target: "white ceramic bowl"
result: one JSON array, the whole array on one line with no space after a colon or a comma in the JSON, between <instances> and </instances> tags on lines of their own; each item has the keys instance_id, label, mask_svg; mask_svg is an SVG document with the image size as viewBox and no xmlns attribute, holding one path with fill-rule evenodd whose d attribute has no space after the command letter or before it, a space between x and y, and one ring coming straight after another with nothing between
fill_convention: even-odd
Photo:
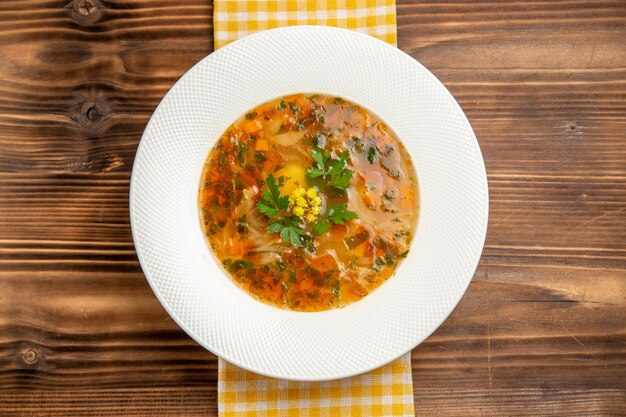
<instances>
[{"instance_id":1,"label":"white ceramic bowl","mask_svg":"<svg viewBox=\"0 0 626 417\"><path fill-rule=\"evenodd\" d=\"M374 38L347 30L316 26L299 26L261 32L228 45L205 58L182 77L161 102L147 126L138 149L132 175L130 203L132 229L139 260L153 291L174 320L202 346L235 365L265 375L294 380L325 380L351 376L379 367L406 353L430 335L453 310L469 284L479 260L485 237L488 214L488 192L484 164L476 138L463 112L445 87L425 68L405 53ZM419 221L409 256L388 281L367 297L342 309L313 313L286 311L258 302L236 286L218 266L200 230L197 196L202 167L210 149L227 127L248 110L274 97L298 92L335 94L361 105L381 117L397 134L411 154L418 176L421 204Z\"/></svg>"}]
</instances>

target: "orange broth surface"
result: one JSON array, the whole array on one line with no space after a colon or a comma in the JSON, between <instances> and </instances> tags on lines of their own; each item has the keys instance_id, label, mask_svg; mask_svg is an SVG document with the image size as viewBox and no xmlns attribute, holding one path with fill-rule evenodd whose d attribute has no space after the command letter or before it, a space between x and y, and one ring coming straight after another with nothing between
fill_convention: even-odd
<instances>
[{"instance_id":1,"label":"orange broth surface","mask_svg":"<svg viewBox=\"0 0 626 417\"><path fill-rule=\"evenodd\" d=\"M384 123L359 106L338 97L298 94L279 98L256 107L229 127L210 152L203 171L199 193L201 224L213 253L235 283L258 300L283 308L301 311L319 311L344 306L364 297L392 276L402 259L407 256L418 215L418 197L417 178L408 153Z\"/></svg>"}]
</instances>

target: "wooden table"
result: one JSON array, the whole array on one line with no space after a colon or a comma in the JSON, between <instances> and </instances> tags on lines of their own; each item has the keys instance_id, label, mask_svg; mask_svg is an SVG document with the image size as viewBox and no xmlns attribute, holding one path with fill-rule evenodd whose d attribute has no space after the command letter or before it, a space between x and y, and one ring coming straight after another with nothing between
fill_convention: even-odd
<instances>
[{"instance_id":1,"label":"wooden table","mask_svg":"<svg viewBox=\"0 0 626 417\"><path fill-rule=\"evenodd\" d=\"M434 72L460 102L474 128L485 158L491 194L490 225L483 257L470 288L454 313L434 335L413 351L414 392L417 416L485 415L626 416L626 1L585 1L479 2L460 1L400 1L398 8L399 46ZM66 0L3 0L0 4L0 416L216 416L217 360L177 327L149 290L135 255L128 218L128 188L134 155L145 125L163 95L186 70L212 50L212 7L209 0Z\"/></svg>"}]
</instances>

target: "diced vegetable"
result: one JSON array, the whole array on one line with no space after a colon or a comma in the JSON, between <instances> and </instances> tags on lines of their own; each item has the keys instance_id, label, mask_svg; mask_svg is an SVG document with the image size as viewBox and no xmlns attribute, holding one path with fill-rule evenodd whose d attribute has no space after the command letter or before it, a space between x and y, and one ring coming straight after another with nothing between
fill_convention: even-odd
<instances>
[{"instance_id":1,"label":"diced vegetable","mask_svg":"<svg viewBox=\"0 0 626 417\"><path fill-rule=\"evenodd\" d=\"M242 123L241 127L246 133L251 134L258 132L263 129L263 124L262 120L258 119L254 119L252 120L248 120Z\"/></svg>"}]
</instances>

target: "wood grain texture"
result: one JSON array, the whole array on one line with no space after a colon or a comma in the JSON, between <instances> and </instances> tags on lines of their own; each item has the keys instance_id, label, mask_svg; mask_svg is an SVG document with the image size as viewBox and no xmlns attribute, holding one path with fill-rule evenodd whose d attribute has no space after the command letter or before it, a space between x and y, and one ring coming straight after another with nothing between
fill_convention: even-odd
<instances>
[{"instance_id":1,"label":"wood grain texture","mask_svg":"<svg viewBox=\"0 0 626 417\"><path fill-rule=\"evenodd\" d=\"M626 407L626 1L602 1L398 1L399 46L435 73L459 101L478 135L489 175L491 214L485 253L467 294L444 325L412 353L416 414L427 416L624 416ZM135 150L152 111L169 88L192 65L212 50L212 7L210 0L191 0L180 3L163 0L5 0L0 3L0 375L0 416L215 416L217 359L193 342L170 319L148 287L135 256L128 216L128 187Z\"/></svg>"}]
</instances>

